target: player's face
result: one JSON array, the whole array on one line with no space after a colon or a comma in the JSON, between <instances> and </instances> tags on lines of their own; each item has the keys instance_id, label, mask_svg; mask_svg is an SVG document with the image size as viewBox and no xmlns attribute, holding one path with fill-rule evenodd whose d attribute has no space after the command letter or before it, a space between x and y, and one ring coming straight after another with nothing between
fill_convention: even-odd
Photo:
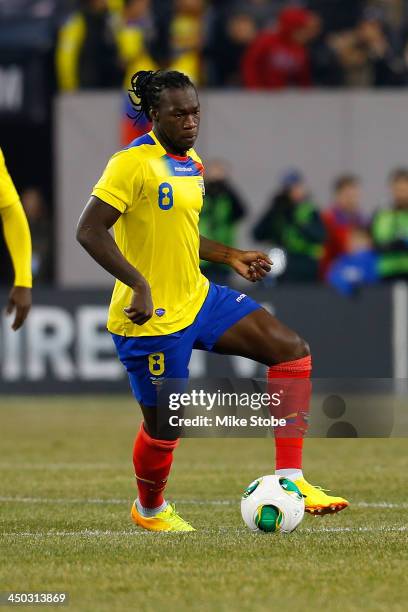
<instances>
[{"instance_id":1,"label":"player's face","mask_svg":"<svg viewBox=\"0 0 408 612\"><path fill-rule=\"evenodd\" d=\"M177 151L184 152L193 147L198 134L200 119L200 106L196 90L192 87L180 89L167 89L162 92L158 109L152 112L152 117L158 130L165 142Z\"/></svg>"}]
</instances>

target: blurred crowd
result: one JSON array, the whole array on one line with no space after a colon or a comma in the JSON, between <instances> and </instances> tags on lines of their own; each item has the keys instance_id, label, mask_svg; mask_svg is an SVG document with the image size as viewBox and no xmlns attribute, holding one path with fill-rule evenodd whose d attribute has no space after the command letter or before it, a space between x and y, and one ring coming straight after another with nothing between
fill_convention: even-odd
<instances>
[{"instance_id":1,"label":"blurred crowd","mask_svg":"<svg viewBox=\"0 0 408 612\"><path fill-rule=\"evenodd\" d=\"M57 79L59 89L114 88L127 81L129 74L141 68L174 68L185 72L199 85L210 87L236 87L264 89L279 89L287 87L401 87L408 84L408 0L111 0L0 0L0 20L18 18L47 21L54 30Z\"/></svg>"},{"instance_id":2,"label":"blurred crowd","mask_svg":"<svg viewBox=\"0 0 408 612\"><path fill-rule=\"evenodd\" d=\"M55 85L61 91L122 88L124 102L121 140L125 143L150 128L147 124L136 124L126 116L129 111L127 92L130 76L139 69L173 68L187 73L197 85L205 87L264 89L275 90L292 87L403 87L408 84L408 0L67 0L0 0L0 49L28 42L44 48L47 38L55 69ZM295 168L285 173L264 214L254 227L252 238L273 250L275 282L328 282L345 294L351 294L364 284L408 276L408 167L394 169L389 178L390 200L370 218L361 209L362 186L359 177L350 174L338 177L333 184L332 202L317 206L301 172ZM205 236L235 246L237 226L247 213L248 205L228 178L228 169L222 160L214 160L206 166L206 201L201 220L201 231ZM52 225L50 197L44 198L44 185L24 190L22 200L31 226L34 247L33 272L38 282L50 282L54 273L47 264L53 245L50 238ZM229 274L229 270L205 264L208 276L216 275L220 281ZM30 24L42 25L30 31Z\"/></svg>"},{"instance_id":3,"label":"blurred crowd","mask_svg":"<svg viewBox=\"0 0 408 612\"><path fill-rule=\"evenodd\" d=\"M329 284L345 295L354 295L362 286L389 280L408 278L408 167L393 169L389 177L390 201L370 216L361 208L363 186L358 176L347 174L337 177L333 183L331 200L323 209L318 207L308 187L306 179L298 169L289 169L281 178L279 188L273 193L264 213L252 229L252 238L263 244L274 262L269 282L323 282ZM231 182L226 164L219 160L215 160L206 166L206 199L200 223L201 232L208 237L237 247L235 239L239 221L244 218L248 209ZM206 264L205 273L217 282L225 280L229 273L228 268L224 271Z\"/></svg>"},{"instance_id":4,"label":"blurred crowd","mask_svg":"<svg viewBox=\"0 0 408 612\"><path fill-rule=\"evenodd\" d=\"M123 80L128 83L129 74L141 68L173 68L185 72L199 85L211 87L240 87L254 89L280 89L288 87L396 87L408 84L408 0L226 0L222 2L199 0L77 0L76 6L59 28L56 57L58 82L61 89L117 87ZM41 5L53 0L37 0Z\"/></svg>"}]
</instances>

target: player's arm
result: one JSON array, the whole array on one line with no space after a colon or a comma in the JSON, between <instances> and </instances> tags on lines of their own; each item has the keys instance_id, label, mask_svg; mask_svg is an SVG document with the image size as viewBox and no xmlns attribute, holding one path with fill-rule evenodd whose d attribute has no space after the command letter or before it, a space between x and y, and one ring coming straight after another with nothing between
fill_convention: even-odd
<instances>
[{"instance_id":1,"label":"player's arm","mask_svg":"<svg viewBox=\"0 0 408 612\"><path fill-rule=\"evenodd\" d=\"M10 292L6 311L9 315L15 310L15 317L11 328L16 331L22 326L30 310L32 301L31 290L32 284L31 261L31 237L26 215L19 200L13 204L0 209L0 213L2 221L5 240L13 264L14 272L14 285Z\"/></svg>"},{"instance_id":2,"label":"player's arm","mask_svg":"<svg viewBox=\"0 0 408 612\"><path fill-rule=\"evenodd\" d=\"M31 238L28 223L17 192L5 164L3 153L0 148L0 216L2 223L5 240L12 260L14 271L14 285L10 292L6 313L10 314L15 310L15 315L12 327L15 331L22 326L30 310L32 298L31 293L32 280L31 265Z\"/></svg>"},{"instance_id":3,"label":"player's arm","mask_svg":"<svg viewBox=\"0 0 408 612\"><path fill-rule=\"evenodd\" d=\"M124 309L126 314L133 323L142 325L153 316L153 306L149 284L140 272L130 264L121 252L109 231L119 218L122 212L92 195L79 220L76 235L78 241L91 256L100 265L109 273L132 289L133 293L131 304Z\"/></svg>"},{"instance_id":4,"label":"player's arm","mask_svg":"<svg viewBox=\"0 0 408 612\"><path fill-rule=\"evenodd\" d=\"M266 274L270 271L272 263L268 256L264 253L259 251L244 251L227 246L200 235L200 248L199 252L200 258L206 261L228 265L244 278L252 282L262 280Z\"/></svg>"}]
</instances>

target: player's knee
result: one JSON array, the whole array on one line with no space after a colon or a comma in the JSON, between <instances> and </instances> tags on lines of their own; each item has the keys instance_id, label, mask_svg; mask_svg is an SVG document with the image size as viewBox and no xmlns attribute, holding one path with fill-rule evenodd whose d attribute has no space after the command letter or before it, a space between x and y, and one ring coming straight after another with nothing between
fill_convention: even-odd
<instances>
[{"instance_id":1,"label":"player's knee","mask_svg":"<svg viewBox=\"0 0 408 612\"><path fill-rule=\"evenodd\" d=\"M144 423L145 430L151 438L159 440L172 441L176 441L180 437L181 433L181 428L177 427L170 427L168 423L153 423L150 421L148 422L145 418Z\"/></svg>"},{"instance_id":2,"label":"player's knee","mask_svg":"<svg viewBox=\"0 0 408 612\"><path fill-rule=\"evenodd\" d=\"M288 361L292 361L306 357L310 355L310 348L308 344L304 339L293 333L286 340L281 349L277 358L277 363Z\"/></svg>"},{"instance_id":3,"label":"player's knee","mask_svg":"<svg viewBox=\"0 0 408 612\"><path fill-rule=\"evenodd\" d=\"M295 351L295 355L294 359L299 359L310 356L311 354L310 347L309 345L303 338L297 337L297 341Z\"/></svg>"},{"instance_id":4,"label":"player's knee","mask_svg":"<svg viewBox=\"0 0 408 612\"><path fill-rule=\"evenodd\" d=\"M142 410L145 430L151 438L159 440L174 441L180 437L181 433L181 427L173 425L170 418L173 413L169 411L163 405L162 409L156 406L147 406L141 402L139 402Z\"/></svg>"}]
</instances>

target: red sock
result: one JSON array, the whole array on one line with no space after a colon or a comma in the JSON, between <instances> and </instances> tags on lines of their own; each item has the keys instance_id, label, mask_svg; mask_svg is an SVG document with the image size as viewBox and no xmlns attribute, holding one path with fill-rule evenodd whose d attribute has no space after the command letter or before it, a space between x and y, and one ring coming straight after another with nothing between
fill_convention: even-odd
<instances>
[{"instance_id":1,"label":"red sock","mask_svg":"<svg viewBox=\"0 0 408 612\"><path fill-rule=\"evenodd\" d=\"M307 423L310 405L311 388L310 377L312 366L311 355L297 360L279 363L268 368L269 394L280 392L281 402L279 409L279 414L274 415L286 419L287 423L286 427L275 428L275 434L276 470L292 468L302 470L302 459L303 441L307 428Z\"/></svg>"},{"instance_id":2,"label":"red sock","mask_svg":"<svg viewBox=\"0 0 408 612\"><path fill-rule=\"evenodd\" d=\"M173 451L177 447L179 440L170 441L151 438L145 429L143 423L136 437L133 452L133 460L135 471L138 490L138 495L141 505L146 508L155 508L160 506L164 501L163 494L167 481L173 458Z\"/></svg>"}]
</instances>

